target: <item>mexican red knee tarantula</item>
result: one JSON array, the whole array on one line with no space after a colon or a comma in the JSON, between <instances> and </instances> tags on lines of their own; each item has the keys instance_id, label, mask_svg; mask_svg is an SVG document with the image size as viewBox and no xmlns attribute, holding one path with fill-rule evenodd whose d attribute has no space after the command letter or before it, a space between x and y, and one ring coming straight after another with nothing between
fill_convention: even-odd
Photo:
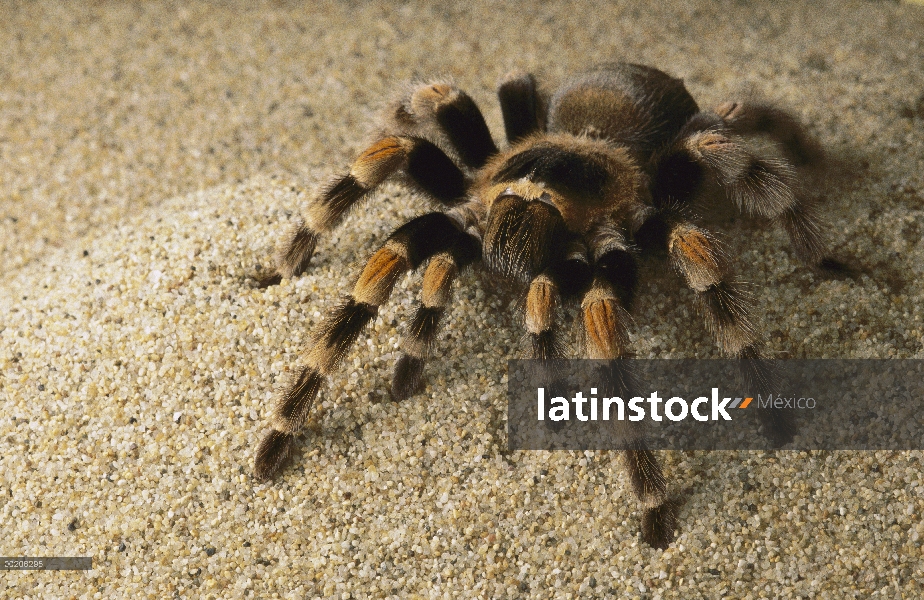
<instances>
[{"instance_id":1,"label":"mexican red knee tarantula","mask_svg":"<svg viewBox=\"0 0 924 600\"><path fill-rule=\"evenodd\" d=\"M532 358L561 357L554 314L556 305L573 301L580 305L585 358L618 359L628 355L627 315L637 286L636 253L661 250L695 293L702 315L724 353L733 358L761 357L760 334L748 315L749 301L733 280L713 235L688 220L686 208L709 181L716 183L743 213L772 218L787 231L797 254L808 264L824 267L826 262L819 224L810 207L794 192L795 167L820 161L820 150L790 115L765 105L727 102L713 112L701 111L681 82L653 68L615 63L575 76L548 97L540 93L532 76L515 72L502 80L498 92L509 148L498 150L478 107L466 93L443 81L414 86L388 113L384 130L343 175L313 200L277 257L277 271L265 284L301 274L307 267L319 236L331 230L350 209L394 173L440 208L401 225L368 261L348 299L328 315L272 412L272 427L256 452L255 475L262 479L273 477L286 459L326 376L333 373L354 341L389 296L400 275L427 262L421 297L395 369L391 394L400 401L417 391L458 271L479 262L492 273L521 284L526 291L524 324L532 342ZM623 453L635 493L645 507L641 530L647 543L663 548L673 538L674 520L664 478L653 453L640 440ZM739 136L758 133L775 138L790 159L759 157L744 147Z\"/></svg>"}]
</instances>

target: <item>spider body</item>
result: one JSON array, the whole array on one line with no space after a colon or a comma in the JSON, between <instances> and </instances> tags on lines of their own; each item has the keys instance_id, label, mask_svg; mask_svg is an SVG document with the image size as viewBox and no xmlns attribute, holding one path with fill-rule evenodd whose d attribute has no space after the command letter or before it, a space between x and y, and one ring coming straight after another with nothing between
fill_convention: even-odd
<instances>
[{"instance_id":1,"label":"spider body","mask_svg":"<svg viewBox=\"0 0 924 600\"><path fill-rule=\"evenodd\" d=\"M274 280L298 275L307 268L319 236L334 227L346 213L387 178L397 174L439 208L401 225L368 261L349 297L329 314L276 402L272 427L257 450L255 469L258 478L271 478L284 463L326 376L333 374L354 341L388 298L399 276L426 263L420 301L405 338L392 383L392 395L399 400L413 395L421 386L425 361L432 353L441 318L451 303L451 285L461 270L473 264L521 285L525 293L523 324L531 340L533 359L564 357L555 316L557 306L577 304L585 358L613 360L629 357L628 317L638 280L637 253L660 250L695 295L701 314L726 356L747 359L762 357L760 334L749 313L749 300L736 283L714 235L690 220L688 207L711 181L745 213L770 218L787 230L797 255L812 266L825 263L820 227L812 209L799 195L795 167L820 161L820 150L788 113L760 104L725 103L712 112L702 112L681 81L650 67L621 63L606 65L571 78L549 97L539 91L532 76L515 72L502 80L498 92L509 147L499 151L477 106L468 95L445 81L411 86L388 111L374 142L359 156L348 171L319 194L281 246ZM624 459L635 493L643 505L642 534L647 543L663 548L673 537L674 520L661 469L640 435L629 432ZM791 158L770 158L752 154L740 140L751 133L774 137Z\"/></svg>"}]
</instances>

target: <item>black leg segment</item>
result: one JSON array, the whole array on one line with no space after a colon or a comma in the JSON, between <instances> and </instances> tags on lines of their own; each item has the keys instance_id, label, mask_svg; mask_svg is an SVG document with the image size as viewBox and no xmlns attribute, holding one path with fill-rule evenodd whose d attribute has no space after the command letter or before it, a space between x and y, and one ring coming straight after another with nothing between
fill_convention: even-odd
<instances>
[{"instance_id":1,"label":"black leg segment","mask_svg":"<svg viewBox=\"0 0 924 600\"><path fill-rule=\"evenodd\" d=\"M440 149L430 142L421 138L414 138L414 143L408 153L406 171L413 182L427 195L435 199L443 205L452 206L464 199L466 190L466 183L464 175L452 160Z\"/></svg>"},{"instance_id":2,"label":"black leg segment","mask_svg":"<svg viewBox=\"0 0 924 600\"><path fill-rule=\"evenodd\" d=\"M534 77L530 74L517 72L513 72L505 77L501 82L498 89L498 95L504 122L506 135L509 143L513 144L527 136L540 130L540 104Z\"/></svg>"},{"instance_id":3,"label":"black leg segment","mask_svg":"<svg viewBox=\"0 0 924 600\"><path fill-rule=\"evenodd\" d=\"M460 92L453 100L439 106L435 114L436 120L458 153L459 157L466 166L476 169L483 167L489 158L498 152L481 112L473 100L465 92Z\"/></svg>"}]
</instances>

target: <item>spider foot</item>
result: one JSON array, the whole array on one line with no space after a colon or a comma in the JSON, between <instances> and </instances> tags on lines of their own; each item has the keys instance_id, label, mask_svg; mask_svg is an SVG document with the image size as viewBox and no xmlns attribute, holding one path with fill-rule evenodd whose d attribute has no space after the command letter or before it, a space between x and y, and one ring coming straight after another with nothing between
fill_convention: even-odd
<instances>
[{"instance_id":1,"label":"spider foot","mask_svg":"<svg viewBox=\"0 0 924 600\"><path fill-rule=\"evenodd\" d=\"M271 480L285 464L291 454L294 443L294 435L288 434L275 430L270 430L260 443L256 455L254 473L255 478L261 481Z\"/></svg>"},{"instance_id":2,"label":"spider foot","mask_svg":"<svg viewBox=\"0 0 924 600\"><path fill-rule=\"evenodd\" d=\"M652 547L662 550L666 549L674 539L674 533L677 521L676 516L677 503L671 500L667 500L658 506L645 511L642 518L641 533L643 540Z\"/></svg>"},{"instance_id":3,"label":"spider foot","mask_svg":"<svg viewBox=\"0 0 924 600\"><path fill-rule=\"evenodd\" d=\"M290 231L283 246L277 254L275 260L277 272L281 279L295 277L305 272L313 256L318 239L318 234L301 219L298 219Z\"/></svg>"},{"instance_id":4,"label":"spider foot","mask_svg":"<svg viewBox=\"0 0 924 600\"><path fill-rule=\"evenodd\" d=\"M253 278L256 282L256 286L260 289L265 289L272 286L277 285L282 281L282 276L278 273L274 271L264 275L260 274L253 275Z\"/></svg>"},{"instance_id":5,"label":"spider foot","mask_svg":"<svg viewBox=\"0 0 924 600\"><path fill-rule=\"evenodd\" d=\"M759 412L764 436L769 439L774 448L778 448L792 442L795 436L798 432L798 427L793 416L787 411L780 409L773 409Z\"/></svg>"},{"instance_id":6,"label":"spider foot","mask_svg":"<svg viewBox=\"0 0 924 600\"><path fill-rule=\"evenodd\" d=\"M424 385L423 378L423 372L425 363L424 359L406 354L403 354L396 365L392 383L391 393L394 400L399 402L408 398L423 389Z\"/></svg>"}]
</instances>

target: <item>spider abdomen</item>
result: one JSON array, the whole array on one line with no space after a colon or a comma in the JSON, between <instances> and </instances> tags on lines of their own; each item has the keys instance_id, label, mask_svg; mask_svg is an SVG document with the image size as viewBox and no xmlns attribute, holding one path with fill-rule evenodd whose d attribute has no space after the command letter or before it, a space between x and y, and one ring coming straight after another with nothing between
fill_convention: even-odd
<instances>
[{"instance_id":1,"label":"spider abdomen","mask_svg":"<svg viewBox=\"0 0 924 600\"><path fill-rule=\"evenodd\" d=\"M561 86L551 99L548 118L548 129L552 132L560 132L606 139L628 146L640 162L646 162L659 147L679 133L686 122L700 110L680 79L676 79L654 68L633 64L620 63L603 66L576 76Z\"/></svg>"}]
</instances>

